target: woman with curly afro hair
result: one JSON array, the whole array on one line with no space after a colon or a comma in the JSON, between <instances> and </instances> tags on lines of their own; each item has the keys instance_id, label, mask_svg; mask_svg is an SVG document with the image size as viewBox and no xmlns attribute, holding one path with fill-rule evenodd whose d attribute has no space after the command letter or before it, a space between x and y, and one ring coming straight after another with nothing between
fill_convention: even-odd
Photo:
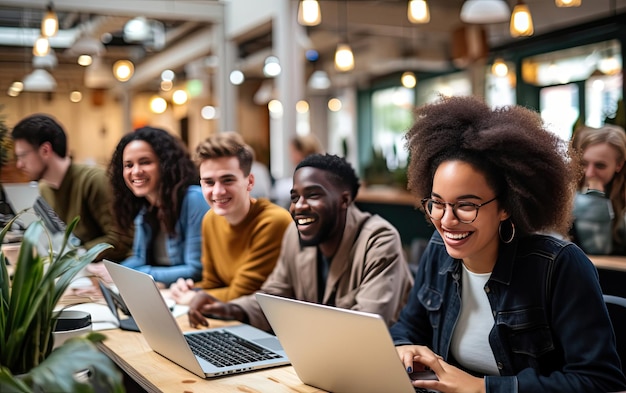
<instances>
[{"instance_id":1,"label":"woman with curly afro hair","mask_svg":"<svg viewBox=\"0 0 626 393\"><path fill-rule=\"evenodd\" d=\"M133 254L121 264L149 274L159 283L167 287L179 278L199 280L202 274L201 251L201 222L209 208L200 188L198 171L187 150L180 140L164 130L150 127L142 127L122 137L114 152L108 171L114 195L113 208L118 225L122 228L128 228L134 224L135 232L133 246Z\"/></svg>"},{"instance_id":2,"label":"woman with curly afro hair","mask_svg":"<svg viewBox=\"0 0 626 393\"><path fill-rule=\"evenodd\" d=\"M612 328L594 266L579 247L563 239L570 225L572 200L579 170L569 154L567 143L545 129L538 114L517 105L494 110L476 97L453 97L420 107L416 112L416 121L405 137L411 158L408 174L410 189L420 201L427 218L436 229L420 261L413 289L397 323L390 329L398 353L409 373L428 370L431 377L413 380L413 386L446 392L522 392L609 392L626 390L626 379L621 370Z\"/></svg>"}]
</instances>

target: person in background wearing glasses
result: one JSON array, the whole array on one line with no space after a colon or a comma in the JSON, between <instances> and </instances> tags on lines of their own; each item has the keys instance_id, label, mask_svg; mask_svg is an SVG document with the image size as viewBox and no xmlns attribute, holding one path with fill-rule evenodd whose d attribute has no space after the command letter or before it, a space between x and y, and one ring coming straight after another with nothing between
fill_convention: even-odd
<instances>
[{"instance_id":1,"label":"person in background wearing glasses","mask_svg":"<svg viewBox=\"0 0 626 393\"><path fill-rule=\"evenodd\" d=\"M13 128L12 133L17 168L25 172L31 181L38 181L40 194L62 220L68 224L76 217L81 217L73 233L81 242L82 247L89 248L99 243L110 243L114 248L106 250L99 255L98 259L106 258L115 261L120 261L126 258L131 248L133 236L133 229L117 227L112 214L112 195L106 172L103 168L74 163L67 153L67 140L65 130L53 117L43 114L34 114L23 119Z\"/></svg>"},{"instance_id":2,"label":"person in background wearing glasses","mask_svg":"<svg viewBox=\"0 0 626 393\"><path fill-rule=\"evenodd\" d=\"M574 219L574 224L572 228L572 238L586 253L600 255L626 255L626 170L624 166L626 159L626 132L620 126L606 125L599 129L588 127L583 128L576 131L572 140L572 145L580 155L584 169L584 173L580 178L573 211Z\"/></svg>"},{"instance_id":3,"label":"person in background wearing glasses","mask_svg":"<svg viewBox=\"0 0 626 393\"><path fill-rule=\"evenodd\" d=\"M576 162L568 156L567 143L545 129L538 114L522 107L514 106L493 110L476 97L452 97L416 110L416 121L405 137L412 159L408 170L409 188L421 200L426 215L436 229L421 259L412 291L398 321L390 330L399 355L408 373L430 369L437 376L435 380L414 380L413 386L445 392L516 392L520 393L553 392L612 392L626 390L626 379L621 370L614 335L594 266L577 245L546 233L567 233L577 171Z\"/></svg>"}]
</instances>

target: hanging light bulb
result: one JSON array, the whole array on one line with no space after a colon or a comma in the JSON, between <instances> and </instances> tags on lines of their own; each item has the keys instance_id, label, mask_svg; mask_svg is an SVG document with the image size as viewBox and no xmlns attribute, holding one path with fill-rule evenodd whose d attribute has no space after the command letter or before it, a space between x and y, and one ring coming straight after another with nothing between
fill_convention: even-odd
<instances>
[{"instance_id":1,"label":"hanging light bulb","mask_svg":"<svg viewBox=\"0 0 626 393\"><path fill-rule=\"evenodd\" d=\"M525 4L523 0L518 0L518 1L512 12L510 23L510 33L512 37L526 36L530 36L534 34L534 29L531 15L527 5Z\"/></svg>"},{"instance_id":2,"label":"hanging light bulb","mask_svg":"<svg viewBox=\"0 0 626 393\"><path fill-rule=\"evenodd\" d=\"M407 12L408 18L411 23L419 24L422 23L428 23L430 20L430 15L428 5L426 0L409 0Z\"/></svg>"},{"instance_id":3,"label":"hanging light bulb","mask_svg":"<svg viewBox=\"0 0 626 393\"><path fill-rule=\"evenodd\" d=\"M497 58L494 62L491 68L491 70L492 74L496 76L503 77L507 75L508 73L508 67L502 58Z\"/></svg>"},{"instance_id":4,"label":"hanging light bulb","mask_svg":"<svg viewBox=\"0 0 626 393\"><path fill-rule=\"evenodd\" d=\"M413 88L416 86L417 80L415 74L412 72L408 71L403 73L401 77L401 81L402 85L406 88Z\"/></svg>"},{"instance_id":5,"label":"hanging light bulb","mask_svg":"<svg viewBox=\"0 0 626 393\"><path fill-rule=\"evenodd\" d=\"M321 12L319 4L317 0L301 0L299 5L298 16L298 21L301 25L308 26L315 26L321 24Z\"/></svg>"},{"instance_id":6,"label":"hanging light bulb","mask_svg":"<svg viewBox=\"0 0 626 393\"><path fill-rule=\"evenodd\" d=\"M557 7L578 7L580 6L582 1L580 0L555 0L555 3Z\"/></svg>"},{"instance_id":7,"label":"hanging light bulb","mask_svg":"<svg viewBox=\"0 0 626 393\"><path fill-rule=\"evenodd\" d=\"M47 11L42 20L41 27L41 35L45 37L51 37L55 35L58 31L58 19L56 14L53 8L52 3L49 3L47 7Z\"/></svg>"},{"instance_id":8,"label":"hanging light bulb","mask_svg":"<svg viewBox=\"0 0 626 393\"><path fill-rule=\"evenodd\" d=\"M119 60L114 63L113 68L113 73L116 79L121 82L125 82L129 80L132 76L134 72L134 66L132 62L128 60Z\"/></svg>"},{"instance_id":9,"label":"hanging light bulb","mask_svg":"<svg viewBox=\"0 0 626 393\"><path fill-rule=\"evenodd\" d=\"M41 56L45 56L50 53L50 44L48 38L42 35L37 38L33 47L33 55L41 57Z\"/></svg>"},{"instance_id":10,"label":"hanging light bulb","mask_svg":"<svg viewBox=\"0 0 626 393\"><path fill-rule=\"evenodd\" d=\"M337 47L335 55L335 66L336 70L343 72L349 71L353 70L355 65L354 60L354 56L352 51L350 47L347 43L340 43Z\"/></svg>"},{"instance_id":11,"label":"hanging light bulb","mask_svg":"<svg viewBox=\"0 0 626 393\"><path fill-rule=\"evenodd\" d=\"M344 72L353 70L355 66L354 55L348 43L347 24L347 0L343 0L343 5L340 9L339 19L340 29L343 33L343 42L340 41L336 50L334 59L335 65L335 69L341 72Z\"/></svg>"}]
</instances>

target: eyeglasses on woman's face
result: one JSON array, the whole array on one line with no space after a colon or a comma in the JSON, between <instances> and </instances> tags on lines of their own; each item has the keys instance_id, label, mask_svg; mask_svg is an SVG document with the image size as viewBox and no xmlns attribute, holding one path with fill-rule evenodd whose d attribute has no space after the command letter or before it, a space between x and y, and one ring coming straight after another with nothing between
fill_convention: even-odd
<instances>
[{"instance_id":1,"label":"eyeglasses on woman's face","mask_svg":"<svg viewBox=\"0 0 626 393\"><path fill-rule=\"evenodd\" d=\"M445 202L431 198L425 198L421 200L422 206L429 217L433 220L441 220L444 216L447 210L448 205L452 208L452 212L458 221L465 224L473 223L476 219L478 214L479 208L488 204L496 200L497 196L481 204L477 204L466 201L461 201L454 203Z\"/></svg>"}]
</instances>

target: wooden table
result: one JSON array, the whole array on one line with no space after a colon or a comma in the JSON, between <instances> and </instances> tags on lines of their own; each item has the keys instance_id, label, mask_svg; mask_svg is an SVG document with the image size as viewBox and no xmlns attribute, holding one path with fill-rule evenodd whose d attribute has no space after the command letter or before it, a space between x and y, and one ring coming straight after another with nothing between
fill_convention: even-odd
<instances>
[{"instance_id":1,"label":"wooden table","mask_svg":"<svg viewBox=\"0 0 626 393\"><path fill-rule=\"evenodd\" d=\"M143 389L149 392L166 392L189 393L199 392L275 393L308 393L325 391L303 384L299 379L291 366L283 366L229 376L207 379L202 379L153 351L148 345L141 333L132 332L116 329L102 331L108 338L98 346L108 356L129 376ZM187 315L178 318L178 322L184 331L193 330L188 324ZM210 320L210 327L216 327L235 323L215 320Z\"/></svg>"},{"instance_id":2,"label":"wooden table","mask_svg":"<svg viewBox=\"0 0 626 393\"><path fill-rule=\"evenodd\" d=\"M600 255L587 255L597 268L614 270L626 272L626 256Z\"/></svg>"},{"instance_id":3,"label":"wooden table","mask_svg":"<svg viewBox=\"0 0 626 393\"><path fill-rule=\"evenodd\" d=\"M602 288L603 293L607 295L612 295L626 298L626 256L594 255L587 255L595 266L598 272L600 284Z\"/></svg>"}]
</instances>

